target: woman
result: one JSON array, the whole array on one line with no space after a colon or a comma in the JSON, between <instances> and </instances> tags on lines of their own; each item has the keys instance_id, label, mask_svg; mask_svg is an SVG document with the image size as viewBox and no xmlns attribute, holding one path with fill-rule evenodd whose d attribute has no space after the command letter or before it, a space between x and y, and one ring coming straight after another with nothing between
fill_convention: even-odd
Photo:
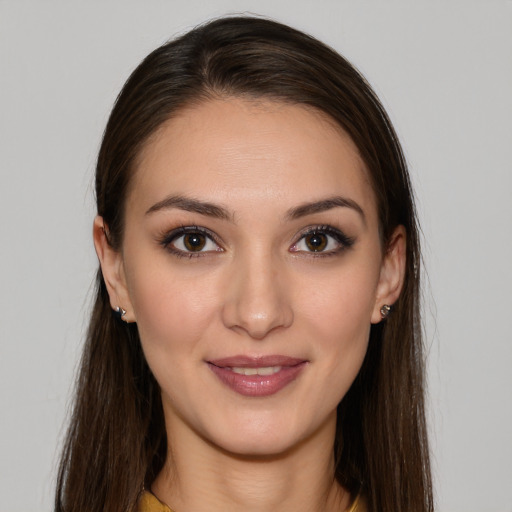
<instances>
[{"instance_id":1,"label":"woman","mask_svg":"<svg viewBox=\"0 0 512 512\"><path fill-rule=\"evenodd\" d=\"M413 201L405 161L393 128L371 88L346 60L316 40L281 24L256 18L233 17L212 21L157 49L138 66L123 88L108 122L98 160L96 179L98 214L94 224L94 240L101 266L96 298L77 387L77 398L60 469L56 510L164 511L220 510L425 511L433 509L423 399L423 367L419 311L419 245Z\"/></svg>"}]
</instances>

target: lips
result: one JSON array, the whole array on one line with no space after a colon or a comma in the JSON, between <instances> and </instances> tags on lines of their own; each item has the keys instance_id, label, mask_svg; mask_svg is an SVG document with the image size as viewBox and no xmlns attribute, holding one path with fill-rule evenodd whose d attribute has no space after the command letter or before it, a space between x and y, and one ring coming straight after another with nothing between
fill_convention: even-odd
<instances>
[{"instance_id":1,"label":"lips","mask_svg":"<svg viewBox=\"0 0 512 512\"><path fill-rule=\"evenodd\" d=\"M223 384L239 394L251 397L263 397L272 395L278 392L296 379L307 365L308 361L303 359L279 355L257 357L237 356L207 361L210 368Z\"/></svg>"}]
</instances>

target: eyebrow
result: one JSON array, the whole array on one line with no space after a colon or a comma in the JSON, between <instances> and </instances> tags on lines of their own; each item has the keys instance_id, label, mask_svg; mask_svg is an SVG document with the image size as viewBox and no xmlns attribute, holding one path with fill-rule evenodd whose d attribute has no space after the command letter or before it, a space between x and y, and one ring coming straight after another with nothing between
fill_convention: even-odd
<instances>
[{"instance_id":1,"label":"eyebrow","mask_svg":"<svg viewBox=\"0 0 512 512\"><path fill-rule=\"evenodd\" d=\"M220 219L229 220L233 217L229 211L223 207L215 204L178 195L172 195L158 202L152 206L146 211L146 215L162 210L175 208L196 213L203 215Z\"/></svg>"},{"instance_id":2,"label":"eyebrow","mask_svg":"<svg viewBox=\"0 0 512 512\"><path fill-rule=\"evenodd\" d=\"M162 210L175 208L196 213L207 216L224 220L233 220L234 216L229 210L219 205L179 195L172 195L156 203L146 211L146 215ZM305 216L326 211L340 207L349 208L357 212L365 222L365 215L363 209L353 200L339 196L334 196L322 200L305 203L291 209L287 211L285 218L289 220L295 220Z\"/></svg>"},{"instance_id":3,"label":"eyebrow","mask_svg":"<svg viewBox=\"0 0 512 512\"><path fill-rule=\"evenodd\" d=\"M358 203L348 198L345 198L341 196L335 196L321 200L302 204L289 210L286 216L288 219L293 220L309 215L322 212L339 207L349 208L357 212L362 218L363 222L366 222L364 211L358 204Z\"/></svg>"}]
</instances>

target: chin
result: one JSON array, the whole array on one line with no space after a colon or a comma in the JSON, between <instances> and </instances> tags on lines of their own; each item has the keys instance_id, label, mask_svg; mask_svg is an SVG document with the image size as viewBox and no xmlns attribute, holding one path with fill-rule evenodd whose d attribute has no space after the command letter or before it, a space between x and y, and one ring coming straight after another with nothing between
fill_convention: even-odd
<instances>
[{"instance_id":1,"label":"chin","mask_svg":"<svg viewBox=\"0 0 512 512\"><path fill-rule=\"evenodd\" d=\"M239 438L219 439L217 445L225 453L236 458L247 459L270 459L277 458L286 454L293 450L301 442L292 439L273 436L270 438L266 436L259 435L250 439L245 436Z\"/></svg>"},{"instance_id":2,"label":"chin","mask_svg":"<svg viewBox=\"0 0 512 512\"><path fill-rule=\"evenodd\" d=\"M253 420L246 419L243 423L231 422L231 428L227 429L225 425L219 426L218 432L210 432L209 441L226 453L241 458L249 458L262 459L277 458L289 454L304 445L310 440L317 439L326 435L334 442L335 418L335 413L332 417L333 421L327 421L321 425L317 425L303 421L295 422ZM305 420L304 416L299 420Z\"/></svg>"}]
</instances>

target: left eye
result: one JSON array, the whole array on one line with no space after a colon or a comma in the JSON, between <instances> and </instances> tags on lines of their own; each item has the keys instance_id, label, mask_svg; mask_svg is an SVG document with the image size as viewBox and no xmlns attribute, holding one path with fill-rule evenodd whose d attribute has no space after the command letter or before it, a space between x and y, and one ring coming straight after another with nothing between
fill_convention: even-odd
<instances>
[{"instance_id":1,"label":"left eye","mask_svg":"<svg viewBox=\"0 0 512 512\"><path fill-rule=\"evenodd\" d=\"M341 233L332 233L320 230L316 230L304 234L292 247L290 250L293 252L326 253L335 252L351 245L352 241Z\"/></svg>"},{"instance_id":2,"label":"left eye","mask_svg":"<svg viewBox=\"0 0 512 512\"><path fill-rule=\"evenodd\" d=\"M196 232L187 232L173 238L167 245L170 246L175 250L185 253L196 253L212 251L219 251L220 247L206 234L198 231Z\"/></svg>"}]
</instances>

